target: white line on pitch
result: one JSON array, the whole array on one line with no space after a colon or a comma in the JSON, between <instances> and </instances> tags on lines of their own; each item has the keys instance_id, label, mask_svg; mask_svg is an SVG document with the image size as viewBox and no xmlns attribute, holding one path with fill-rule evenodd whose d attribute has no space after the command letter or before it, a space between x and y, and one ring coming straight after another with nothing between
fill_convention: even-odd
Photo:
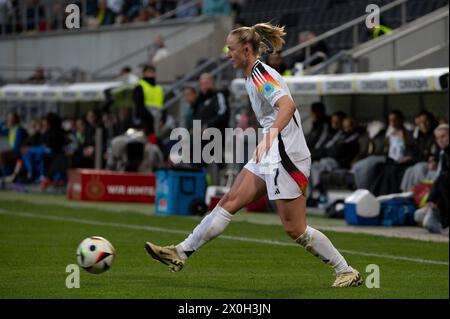
<instances>
[{"instance_id":1,"label":"white line on pitch","mask_svg":"<svg viewBox=\"0 0 450 319\"><path fill-rule=\"evenodd\" d=\"M160 232L188 235L191 232L185 231L166 228L149 226L126 224L98 221L68 217L64 217L49 215L38 214L27 212L12 212L0 208L0 215L16 216L41 219L49 220L70 222L83 224L114 227ZM347 254L387 259L413 262L418 263L441 265L449 266L448 262L401 256L397 256L373 253L368 253L350 250L338 249L342 252ZM296 244L284 242L253 238L234 236L221 235L220 238L223 239L272 245L283 246L300 247Z\"/></svg>"}]
</instances>

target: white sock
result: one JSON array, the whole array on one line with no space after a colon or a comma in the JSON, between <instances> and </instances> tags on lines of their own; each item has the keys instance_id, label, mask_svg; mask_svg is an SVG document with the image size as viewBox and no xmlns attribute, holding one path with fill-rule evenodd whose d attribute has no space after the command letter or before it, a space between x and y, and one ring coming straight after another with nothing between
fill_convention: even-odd
<instances>
[{"instance_id":1,"label":"white sock","mask_svg":"<svg viewBox=\"0 0 450 319\"><path fill-rule=\"evenodd\" d=\"M347 272L354 271L352 267L349 266L344 258L332 244L330 240L321 232L309 226L307 226L305 233L300 236L296 241L298 243L308 251L315 256L320 258L324 262L330 265L335 269L336 273L342 273Z\"/></svg>"},{"instance_id":2,"label":"white sock","mask_svg":"<svg viewBox=\"0 0 450 319\"><path fill-rule=\"evenodd\" d=\"M223 208L221 206L217 205L196 227L188 237L182 242L176 246L177 250L181 258L186 259L192 253L197 250L205 244L218 236L223 232L230 222L233 215L228 212Z\"/></svg>"}]
</instances>

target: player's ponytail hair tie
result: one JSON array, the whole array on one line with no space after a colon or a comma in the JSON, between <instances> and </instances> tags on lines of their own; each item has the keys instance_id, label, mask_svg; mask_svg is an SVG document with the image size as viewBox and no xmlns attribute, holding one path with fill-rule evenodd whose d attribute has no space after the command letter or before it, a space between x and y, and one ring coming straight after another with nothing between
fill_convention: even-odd
<instances>
[{"instance_id":1,"label":"player's ponytail hair tie","mask_svg":"<svg viewBox=\"0 0 450 319\"><path fill-rule=\"evenodd\" d=\"M235 29L230 32L231 35L235 35L240 43L246 44L250 44L254 54L260 55L266 52L270 54L279 51L282 47L285 42L283 38L286 34L283 27L274 26L269 23L260 23L250 27L242 27Z\"/></svg>"},{"instance_id":2,"label":"player's ponytail hair tie","mask_svg":"<svg viewBox=\"0 0 450 319\"><path fill-rule=\"evenodd\" d=\"M271 42L265 37L259 33L258 32L256 29L257 28L252 27L252 28L254 32L259 38L262 43L267 47L266 53L271 54L274 52L274 48Z\"/></svg>"}]
</instances>

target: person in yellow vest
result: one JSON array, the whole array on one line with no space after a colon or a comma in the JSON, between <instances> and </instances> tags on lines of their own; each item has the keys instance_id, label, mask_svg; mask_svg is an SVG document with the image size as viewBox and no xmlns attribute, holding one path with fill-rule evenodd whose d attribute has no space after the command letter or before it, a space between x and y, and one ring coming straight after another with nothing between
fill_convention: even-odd
<instances>
[{"instance_id":1,"label":"person in yellow vest","mask_svg":"<svg viewBox=\"0 0 450 319\"><path fill-rule=\"evenodd\" d=\"M369 30L369 37L370 39L374 39L383 35L392 33L392 29L384 25L380 24L380 25L374 27Z\"/></svg>"},{"instance_id":2,"label":"person in yellow vest","mask_svg":"<svg viewBox=\"0 0 450 319\"><path fill-rule=\"evenodd\" d=\"M143 77L137 84L133 93L133 97L136 109L136 115L140 120L145 132L147 135L154 134L158 135L158 129L161 117L161 114L164 101L164 92L162 87L156 83L156 70L154 66L150 65L145 65L143 68Z\"/></svg>"}]
</instances>

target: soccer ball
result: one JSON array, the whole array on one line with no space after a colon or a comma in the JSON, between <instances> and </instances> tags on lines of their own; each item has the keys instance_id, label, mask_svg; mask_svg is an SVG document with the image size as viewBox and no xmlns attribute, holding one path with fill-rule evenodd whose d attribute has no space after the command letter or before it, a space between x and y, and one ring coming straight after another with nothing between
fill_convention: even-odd
<instances>
[{"instance_id":1,"label":"soccer ball","mask_svg":"<svg viewBox=\"0 0 450 319\"><path fill-rule=\"evenodd\" d=\"M111 266L114 260L115 256L115 250L111 243L106 239L102 237L97 236L93 236L87 238L82 241L78 247L76 255L78 264L84 269L90 273L99 274L108 270Z\"/></svg>"}]
</instances>

